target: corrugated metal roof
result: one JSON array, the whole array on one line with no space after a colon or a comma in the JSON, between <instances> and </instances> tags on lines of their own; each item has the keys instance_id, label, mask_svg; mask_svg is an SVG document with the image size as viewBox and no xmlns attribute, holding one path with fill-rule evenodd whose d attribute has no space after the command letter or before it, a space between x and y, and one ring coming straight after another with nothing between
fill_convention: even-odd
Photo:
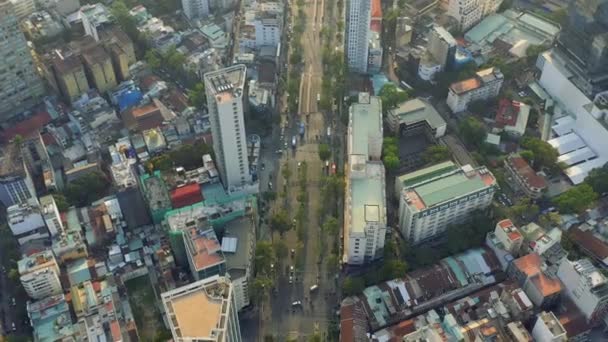
<instances>
[{"instance_id":1,"label":"corrugated metal roof","mask_svg":"<svg viewBox=\"0 0 608 342\"><path fill-rule=\"evenodd\" d=\"M222 252L224 252L235 253L237 249L238 239L235 237L223 237L222 239L221 248Z\"/></svg>"}]
</instances>

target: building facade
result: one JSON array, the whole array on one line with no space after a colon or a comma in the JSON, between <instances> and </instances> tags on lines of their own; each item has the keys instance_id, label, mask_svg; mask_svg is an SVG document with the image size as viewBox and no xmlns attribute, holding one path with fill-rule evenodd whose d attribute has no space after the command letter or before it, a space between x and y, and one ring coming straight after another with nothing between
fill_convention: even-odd
<instances>
[{"instance_id":1,"label":"building facade","mask_svg":"<svg viewBox=\"0 0 608 342\"><path fill-rule=\"evenodd\" d=\"M449 0L447 14L452 17L457 21L459 29L464 32L479 22L482 18L483 9L480 5L480 0Z\"/></svg>"},{"instance_id":2,"label":"building facade","mask_svg":"<svg viewBox=\"0 0 608 342\"><path fill-rule=\"evenodd\" d=\"M64 232L64 227L55 201L52 195L46 195L39 198L39 201L43 218L51 236L55 236Z\"/></svg>"},{"instance_id":3,"label":"building facade","mask_svg":"<svg viewBox=\"0 0 608 342\"><path fill-rule=\"evenodd\" d=\"M181 0L182 8L187 18L191 20L196 19L206 18L209 14L209 0Z\"/></svg>"},{"instance_id":4,"label":"building facade","mask_svg":"<svg viewBox=\"0 0 608 342\"><path fill-rule=\"evenodd\" d=\"M525 159L517 155L511 154L505 160L504 164L507 171L513 178L517 186L529 197L535 199L541 198L547 187L547 184L544 178L536 173L529 165Z\"/></svg>"},{"instance_id":5,"label":"building facade","mask_svg":"<svg viewBox=\"0 0 608 342\"><path fill-rule=\"evenodd\" d=\"M162 301L165 309L166 320L169 324L174 342L206 341L221 342L242 342L238 317L232 285L226 277L214 276L178 288L161 294Z\"/></svg>"},{"instance_id":6,"label":"building facade","mask_svg":"<svg viewBox=\"0 0 608 342\"><path fill-rule=\"evenodd\" d=\"M216 163L224 186L228 189L241 186L251 182L251 177L247 154L247 144L244 117L244 102L246 98L244 91L244 86L246 78L246 67L242 65L235 65L220 70L208 73L204 75L205 88L210 119Z\"/></svg>"},{"instance_id":7,"label":"building facade","mask_svg":"<svg viewBox=\"0 0 608 342\"><path fill-rule=\"evenodd\" d=\"M349 120L347 141L348 157L348 163L346 171L345 201L344 248L343 262L350 264L362 264L381 257L384 246L387 227L385 185L385 169L380 159L382 148L382 111L380 99L367 93L360 93L357 103L351 105L349 112Z\"/></svg>"},{"instance_id":8,"label":"building facade","mask_svg":"<svg viewBox=\"0 0 608 342\"><path fill-rule=\"evenodd\" d=\"M260 18L254 21L255 35L255 44L257 49L263 46L272 46L276 47L280 44L282 27L280 18Z\"/></svg>"},{"instance_id":9,"label":"building facade","mask_svg":"<svg viewBox=\"0 0 608 342\"><path fill-rule=\"evenodd\" d=\"M571 261L564 257L559 266L557 274L564 286L566 295L570 298L582 313L584 314L588 321L596 321L602 318L608 309L608 279L587 259L583 259L576 261Z\"/></svg>"},{"instance_id":10,"label":"building facade","mask_svg":"<svg viewBox=\"0 0 608 342\"><path fill-rule=\"evenodd\" d=\"M560 342L564 342L568 341L568 337L566 331L562 325L553 312L548 312L544 311L538 314L536 322L532 330L532 336L535 341Z\"/></svg>"},{"instance_id":11,"label":"building facade","mask_svg":"<svg viewBox=\"0 0 608 342\"><path fill-rule=\"evenodd\" d=\"M371 12L371 0L347 0L346 19L346 53L349 69L355 72L362 73L367 73L369 48L368 48L370 32Z\"/></svg>"},{"instance_id":12,"label":"building facade","mask_svg":"<svg viewBox=\"0 0 608 342\"><path fill-rule=\"evenodd\" d=\"M20 276L20 280L28 296L34 299L42 299L50 296L62 294L63 289L59 278L60 274L60 270L52 251L48 250L42 252L30 255L18 261L18 269Z\"/></svg>"},{"instance_id":13,"label":"building facade","mask_svg":"<svg viewBox=\"0 0 608 342\"><path fill-rule=\"evenodd\" d=\"M35 68L30 50L25 39L24 35L19 28L18 19L13 6L9 0L0 0L0 32L3 32L4 39L0 40L0 60L2 60L2 66L0 66L0 78L2 82L0 89L0 113L4 118L8 118L36 103L44 93L44 89L43 84Z\"/></svg>"},{"instance_id":14,"label":"building facade","mask_svg":"<svg viewBox=\"0 0 608 342\"><path fill-rule=\"evenodd\" d=\"M498 68L489 68L478 71L474 77L469 79L454 83L450 85L446 102L453 113L461 112L467 109L470 102L487 100L498 96L504 80L504 77Z\"/></svg>"},{"instance_id":15,"label":"building facade","mask_svg":"<svg viewBox=\"0 0 608 342\"><path fill-rule=\"evenodd\" d=\"M451 162L447 162L416 171L397 178L396 183L396 188L400 203L399 210L399 224L401 232L410 243L417 244L433 239L443 234L449 226L466 221L474 211L486 209L491 203L496 189L496 180L490 171L483 167L474 168L469 165L458 167Z\"/></svg>"},{"instance_id":16,"label":"building facade","mask_svg":"<svg viewBox=\"0 0 608 342\"><path fill-rule=\"evenodd\" d=\"M434 26L430 32L427 50L441 66L442 71L443 70L449 69L453 63L455 56L457 45L457 43L453 36L444 28L440 26Z\"/></svg>"}]
</instances>

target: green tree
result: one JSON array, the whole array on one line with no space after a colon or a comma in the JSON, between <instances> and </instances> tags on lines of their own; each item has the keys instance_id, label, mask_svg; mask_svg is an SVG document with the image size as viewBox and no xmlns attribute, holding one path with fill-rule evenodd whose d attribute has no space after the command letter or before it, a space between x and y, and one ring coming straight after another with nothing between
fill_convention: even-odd
<instances>
[{"instance_id":1,"label":"green tree","mask_svg":"<svg viewBox=\"0 0 608 342\"><path fill-rule=\"evenodd\" d=\"M386 83L379 92L379 96L382 101L382 107L385 112L391 109L395 108L401 103L409 99L411 94L399 88L394 84L390 83Z\"/></svg>"},{"instance_id":2,"label":"green tree","mask_svg":"<svg viewBox=\"0 0 608 342\"><path fill-rule=\"evenodd\" d=\"M381 271L383 280L389 280L404 277L407 271L407 264L403 261L394 259L392 260L386 260L383 265Z\"/></svg>"},{"instance_id":3,"label":"green tree","mask_svg":"<svg viewBox=\"0 0 608 342\"><path fill-rule=\"evenodd\" d=\"M330 217L326 220L325 221L321 227L324 236L337 236L339 232L339 222L334 216Z\"/></svg>"},{"instance_id":4,"label":"green tree","mask_svg":"<svg viewBox=\"0 0 608 342\"><path fill-rule=\"evenodd\" d=\"M282 235L286 232L291 229L291 225L289 221L289 217L286 211L284 210L280 210L273 215L270 220L270 229Z\"/></svg>"},{"instance_id":5,"label":"green tree","mask_svg":"<svg viewBox=\"0 0 608 342\"><path fill-rule=\"evenodd\" d=\"M157 330L154 338L154 342L165 342L171 339L172 337L172 335L170 331L166 329L161 329Z\"/></svg>"},{"instance_id":6,"label":"green tree","mask_svg":"<svg viewBox=\"0 0 608 342\"><path fill-rule=\"evenodd\" d=\"M344 281L342 287L343 295L346 296L351 296L359 294L365 289L365 283L363 279L359 277L349 276L344 279Z\"/></svg>"},{"instance_id":7,"label":"green tree","mask_svg":"<svg viewBox=\"0 0 608 342\"><path fill-rule=\"evenodd\" d=\"M66 198L63 194L59 193L53 193L52 195L57 207L58 211L60 212L64 212L68 210L69 206L69 204Z\"/></svg>"},{"instance_id":8,"label":"green tree","mask_svg":"<svg viewBox=\"0 0 608 342\"><path fill-rule=\"evenodd\" d=\"M259 276L254 279L252 285L250 288L251 290L250 295L253 302L257 303L261 303L268 298L268 294L270 290L274 284L273 280L269 277L265 276Z\"/></svg>"},{"instance_id":9,"label":"green tree","mask_svg":"<svg viewBox=\"0 0 608 342\"><path fill-rule=\"evenodd\" d=\"M284 241L282 240L278 240L273 243L274 252L276 259L277 260L281 260L285 259L288 255L288 248Z\"/></svg>"},{"instance_id":10,"label":"green tree","mask_svg":"<svg viewBox=\"0 0 608 342\"><path fill-rule=\"evenodd\" d=\"M487 134L485 129L482 123L474 117L470 116L460 122L459 127L460 136L464 141L468 145L472 147L479 147L485 140Z\"/></svg>"},{"instance_id":11,"label":"green tree","mask_svg":"<svg viewBox=\"0 0 608 342\"><path fill-rule=\"evenodd\" d=\"M152 158L149 162L150 165L152 170L168 171L172 169L173 167L173 162L170 157L166 154L162 154Z\"/></svg>"},{"instance_id":12,"label":"green tree","mask_svg":"<svg viewBox=\"0 0 608 342\"><path fill-rule=\"evenodd\" d=\"M426 163L436 163L450 159L451 155L448 147L441 145L432 145L425 150L422 155L423 158Z\"/></svg>"},{"instance_id":13,"label":"green tree","mask_svg":"<svg viewBox=\"0 0 608 342\"><path fill-rule=\"evenodd\" d=\"M541 211L537 204L533 204L529 198L524 198L519 201L509 208L509 216L512 217L517 218L517 220L523 219L527 219L535 217Z\"/></svg>"},{"instance_id":14,"label":"green tree","mask_svg":"<svg viewBox=\"0 0 608 342\"><path fill-rule=\"evenodd\" d=\"M144 58L149 67L155 70L159 69L161 65L161 60L156 51L152 50L148 50L145 54Z\"/></svg>"},{"instance_id":15,"label":"green tree","mask_svg":"<svg viewBox=\"0 0 608 342\"><path fill-rule=\"evenodd\" d=\"M95 171L84 175L70 183L66 186L64 194L70 204L75 205L80 207L88 205L92 202L106 195L110 185L110 183L106 175L99 171Z\"/></svg>"},{"instance_id":16,"label":"green tree","mask_svg":"<svg viewBox=\"0 0 608 342\"><path fill-rule=\"evenodd\" d=\"M256 245L255 256L255 265L257 274L268 275L271 273L271 267L270 265L274 263L275 259L275 254L272 245L269 241L259 241Z\"/></svg>"},{"instance_id":17,"label":"green tree","mask_svg":"<svg viewBox=\"0 0 608 342\"><path fill-rule=\"evenodd\" d=\"M570 214L574 213L579 214L588 208L592 206L597 199L598 195L590 185L583 183L572 188L561 194L556 199L555 197L554 202L558 207L561 214Z\"/></svg>"},{"instance_id":18,"label":"green tree","mask_svg":"<svg viewBox=\"0 0 608 342\"><path fill-rule=\"evenodd\" d=\"M549 228L561 225L562 219L561 221L561 217L558 213L550 212L548 213L540 216L538 220L539 225L540 225L546 228Z\"/></svg>"},{"instance_id":19,"label":"green tree","mask_svg":"<svg viewBox=\"0 0 608 342\"><path fill-rule=\"evenodd\" d=\"M335 274L339 269L339 257L335 254L331 253L327 258L326 261L327 268L327 272L331 274Z\"/></svg>"},{"instance_id":20,"label":"green tree","mask_svg":"<svg viewBox=\"0 0 608 342\"><path fill-rule=\"evenodd\" d=\"M399 159L396 155L390 154L384 156L383 161L384 165L387 170L391 172L397 170L400 164L400 160Z\"/></svg>"},{"instance_id":21,"label":"green tree","mask_svg":"<svg viewBox=\"0 0 608 342\"><path fill-rule=\"evenodd\" d=\"M11 268L8 273L8 278L12 281L16 281L18 280L20 276L19 271L15 268Z\"/></svg>"},{"instance_id":22,"label":"green tree","mask_svg":"<svg viewBox=\"0 0 608 342\"><path fill-rule=\"evenodd\" d=\"M203 161L202 159L203 155L208 154L212 155L213 151L210 145L202 142L198 142L194 144L185 144L181 146L177 149L171 151L168 156L174 166L182 166L187 170L191 170L203 166Z\"/></svg>"},{"instance_id":23,"label":"green tree","mask_svg":"<svg viewBox=\"0 0 608 342\"><path fill-rule=\"evenodd\" d=\"M329 145L323 143L318 145L318 150L319 158L323 161L327 161L331 156L331 151Z\"/></svg>"},{"instance_id":24,"label":"green tree","mask_svg":"<svg viewBox=\"0 0 608 342\"><path fill-rule=\"evenodd\" d=\"M198 108L201 109L205 107L206 107L206 102L205 87L203 82L199 82L195 84L195 85L192 89L188 90L188 95L190 102L193 106Z\"/></svg>"},{"instance_id":25,"label":"green tree","mask_svg":"<svg viewBox=\"0 0 608 342\"><path fill-rule=\"evenodd\" d=\"M558 167L557 163L557 159L559 155L558 151L552 146L548 143L540 139L531 137L524 137L521 142L520 146L526 149L532 151L534 158L532 163L532 167L537 170L540 170L543 166L551 169Z\"/></svg>"},{"instance_id":26,"label":"green tree","mask_svg":"<svg viewBox=\"0 0 608 342\"><path fill-rule=\"evenodd\" d=\"M534 159L534 154L532 151L528 150L524 150L520 152L519 155L529 163L531 163Z\"/></svg>"},{"instance_id":27,"label":"green tree","mask_svg":"<svg viewBox=\"0 0 608 342\"><path fill-rule=\"evenodd\" d=\"M593 188L595 192L599 194L603 194L608 192L608 162L601 167L593 169L589 172L588 176L585 179L585 183L589 184Z\"/></svg>"}]
</instances>

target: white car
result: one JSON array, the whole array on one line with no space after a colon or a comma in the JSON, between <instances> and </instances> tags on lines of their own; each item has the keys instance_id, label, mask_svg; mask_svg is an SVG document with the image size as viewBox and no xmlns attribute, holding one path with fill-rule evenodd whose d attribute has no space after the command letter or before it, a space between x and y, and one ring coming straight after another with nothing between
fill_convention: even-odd
<instances>
[{"instance_id":1,"label":"white car","mask_svg":"<svg viewBox=\"0 0 608 342\"><path fill-rule=\"evenodd\" d=\"M297 306L301 306L302 304L302 302L298 300L299 301L294 301L292 304L292 306L296 307Z\"/></svg>"},{"instance_id":2,"label":"white car","mask_svg":"<svg viewBox=\"0 0 608 342\"><path fill-rule=\"evenodd\" d=\"M289 284L292 284L293 282L293 276L291 275L289 275Z\"/></svg>"}]
</instances>

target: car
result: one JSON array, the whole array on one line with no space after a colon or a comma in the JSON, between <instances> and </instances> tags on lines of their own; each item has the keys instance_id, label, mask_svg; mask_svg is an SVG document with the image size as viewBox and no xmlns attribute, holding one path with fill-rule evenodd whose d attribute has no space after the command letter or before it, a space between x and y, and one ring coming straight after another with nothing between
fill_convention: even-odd
<instances>
[{"instance_id":1,"label":"car","mask_svg":"<svg viewBox=\"0 0 608 342\"><path fill-rule=\"evenodd\" d=\"M16 306L16 301L14 297L11 299L11 304L12 306Z\"/></svg>"},{"instance_id":2,"label":"car","mask_svg":"<svg viewBox=\"0 0 608 342\"><path fill-rule=\"evenodd\" d=\"M301 162L298 162L297 166L298 168L298 170L301 166Z\"/></svg>"},{"instance_id":3,"label":"car","mask_svg":"<svg viewBox=\"0 0 608 342\"><path fill-rule=\"evenodd\" d=\"M294 270L295 270L293 265L290 265L290 270L289 268L291 274L292 272L293 274Z\"/></svg>"},{"instance_id":4,"label":"car","mask_svg":"<svg viewBox=\"0 0 608 342\"><path fill-rule=\"evenodd\" d=\"M289 284L292 284L293 282L293 276L291 275L289 275Z\"/></svg>"},{"instance_id":5,"label":"car","mask_svg":"<svg viewBox=\"0 0 608 342\"><path fill-rule=\"evenodd\" d=\"M282 154L283 152L283 150L281 149L279 149L275 151L277 154Z\"/></svg>"},{"instance_id":6,"label":"car","mask_svg":"<svg viewBox=\"0 0 608 342\"><path fill-rule=\"evenodd\" d=\"M14 322L12 322L12 330L13 332L16 331L16 326Z\"/></svg>"},{"instance_id":7,"label":"car","mask_svg":"<svg viewBox=\"0 0 608 342\"><path fill-rule=\"evenodd\" d=\"M310 287L310 292L313 292L317 290L319 286L316 284Z\"/></svg>"},{"instance_id":8,"label":"car","mask_svg":"<svg viewBox=\"0 0 608 342\"><path fill-rule=\"evenodd\" d=\"M301 306L302 304L302 302L298 300L299 301L294 301L292 304L292 306L297 307L297 306Z\"/></svg>"},{"instance_id":9,"label":"car","mask_svg":"<svg viewBox=\"0 0 608 342\"><path fill-rule=\"evenodd\" d=\"M293 257L295 256L295 249L291 249L290 253L292 258Z\"/></svg>"}]
</instances>

